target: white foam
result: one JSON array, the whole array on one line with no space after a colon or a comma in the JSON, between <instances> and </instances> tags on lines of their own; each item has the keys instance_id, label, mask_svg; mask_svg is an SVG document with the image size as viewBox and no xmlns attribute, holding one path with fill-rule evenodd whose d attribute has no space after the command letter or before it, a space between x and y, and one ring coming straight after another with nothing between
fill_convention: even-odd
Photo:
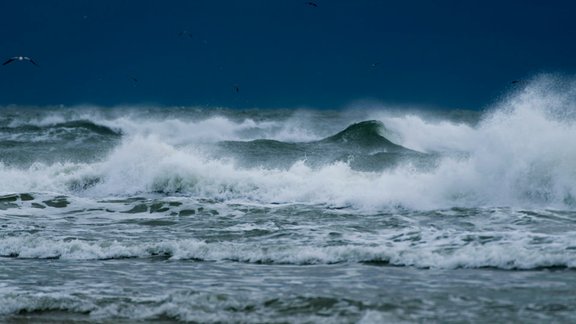
<instances>
[{"instance_id":1,"label":"white foam","mask_svg":"<svg viewBox=\"0 0 576 324\"><path fill-rule=\"evenodd\" d=\"M433 153L438 152L442 153L467 152L478 141L478 132L470 125L463 123L456 123L444 120L435 120L429 121L420 116L413 114L409 114L401 117L397 116L388 116L380 114L375 114L375 118L381 120L389 131L386 135L392 141L403 146L420 152Z\"/></svg>"},{"instance_id":2,"label":"white foam","mask_svg":"<svg viewBox=\"0 0 576 324\"><path fill-rule=\"evenodd\" d=\"M0 238L0 255L10 255L22 258L53 258L81 260L124 258L131 257L146 258L158 255L167 256L174 260L195 259L209 261L232 261L254 263L303 264L355 263L360 262L383 262L395 265L445 269L493 267L503 269L531 269L545 267L561 267L576 268L576 252L573 248L573 244L576 240L576 232L569 232L559 235L513 232L483 232L479 233L425 228L415 229L411 228L400 231L382 233L373 236L368 245L357 242L353 245L327 246L320 244L263 244L256 242L237 243L229 242L207 242L191 239L138 242L126 241L89 241L53 239L31 235ZM482 241L480 237L492 236L491 241Z\"/></svg>"}]
</instances>

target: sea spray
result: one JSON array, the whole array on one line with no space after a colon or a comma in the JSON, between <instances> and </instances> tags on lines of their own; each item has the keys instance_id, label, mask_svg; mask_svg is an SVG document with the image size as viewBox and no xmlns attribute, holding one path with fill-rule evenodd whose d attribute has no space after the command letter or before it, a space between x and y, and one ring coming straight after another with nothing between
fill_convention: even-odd
<instances>
[{"instance_id":1,"label":"sea spray","mask_svg":"<svg viewBox=\"0 0 576 324\"><path fill-rule=\"evenodd\" d=\"M284 142L300 151L295 155L281 148L268 154L269 146L239 146L252 140L243 137L247 129L264 129L265 134L275 122L234 121L221 117L212 117L198 121L179 121L171 119L143 122L130 122L124 117L98 122L109 125L106 129L119 129L122 134L121 143L107 153L103 151L97 161L77 163L64 161L55 163L40 162L27 166L4 164L1 170L4 179L19 179L3 182L2 192L24 192L48 190L67 192L87 190L86 195L131 195L145 193L178 193L195 197L241 200L264 203L306 203L345 206L371 210L400 207L418 209L431 209L452 207L512 206L574 208L576 175L572 161L576 160L576 150L566 143L566 138L576 138L576 125L573 119L558 119L562 114L556 104L567 102L562 93L555 95L547 93L547 101L539 97L539 91L528 89L500 104L499 108L491 111L476 125L424 119L416 115L386 117L381 113L377 113L389 133L396 143L435 157L424 162L408 159L387 166L386 149L373 150L362 156L349 153L362 145L360 141L351 146L311 146L316 141ZM239 148L247 150L233 156L231 146L214 156L214 145L219 145L221 138L236 139ZM373 163L381 163L379 167L357 168L357 161L368 159ZM261 156L248 167L239 162L243 156ZM262 157L271 154L284 166L263 163ZM314 154L332 159L320 159L321 163L313 163ZM92 131L102 133L101 126L91 126ZM218 136L215 131L219 126L224 132ZM537 82L532 88L546 87Z\"/></svg>"}]
</instances>

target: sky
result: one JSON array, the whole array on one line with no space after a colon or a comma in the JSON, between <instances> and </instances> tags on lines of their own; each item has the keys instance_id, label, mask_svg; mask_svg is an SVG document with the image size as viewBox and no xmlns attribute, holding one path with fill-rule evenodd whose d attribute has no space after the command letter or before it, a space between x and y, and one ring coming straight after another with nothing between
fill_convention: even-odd
<instances>
[{"instance_id":1,"label":"sky","mask_svg":"<svg viewBox=\"0 0 576 324\"><path fill-rule=\"evenodd\" d=\"M28 62L13 62L0 67L0 105L77 105L88 104L108 106L139 104L153 105L218 106L245 108L291 108L295 107L340 108L364 101L446 108L483 109L511 89L540 73L556 73L572 75L576 72L576 1L533 0L529 1L451 1L315 0L316 7L300 0L163 0L19 0L0 2L0 58L3 62L13 56L28 56L40 65L36 67Z\"/></svg>"}]
</instances>

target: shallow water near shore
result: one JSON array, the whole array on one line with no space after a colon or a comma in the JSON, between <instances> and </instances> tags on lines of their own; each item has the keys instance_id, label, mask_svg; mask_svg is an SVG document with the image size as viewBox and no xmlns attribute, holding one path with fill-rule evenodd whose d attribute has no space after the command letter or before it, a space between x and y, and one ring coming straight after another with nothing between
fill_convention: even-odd
<instances>
[{"instance_id":1,"label":"shallow water near shore","mask_svg":"<svg viewBox=\"0 0 576 324\"><path fill-rule=\"evenodd\" d=\"M504 321L539 322L543 321L572 322L575 312L573 290L576 279L574 271L504 271L491 269L469 270L420 269L360 264L338 264L301 266L218 262L172 261L161 259L80 261L76 260L11 260L7 262L11 271L2 275L4 292L2 297L3 311L19 314L4 319L12 323L29 321L46 322L130 322L134 320L212 322L323 322L334 323L419 322ZM13 277L18 278L15 286Z\"/></svg>"}]
</instances>

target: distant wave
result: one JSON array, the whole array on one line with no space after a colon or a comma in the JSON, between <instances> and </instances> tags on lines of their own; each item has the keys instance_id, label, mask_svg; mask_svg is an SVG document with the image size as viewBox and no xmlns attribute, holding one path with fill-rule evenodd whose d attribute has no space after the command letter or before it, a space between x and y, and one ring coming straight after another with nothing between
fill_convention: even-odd
<instances>
[{"instance_id":1,"label":"distant wave","mask_svg":"<svg viewBox=\"0 0 576 324\"><path fill-rule=\"evenodd\" d=\"M432 163L431 159L426 160L424 155L393 143L381 135L381 130L386 129L382 122L374 120L369 120L350 125L344 130L334 135L317 141L299 142L283 142L275 140L263 139L248 141L226 141L217 143L220 149L217 156L220 157L232 155L238 164L246 167L288 168L299 161L303 161L307 164L315 167L324 166L337 162L345 162L355 170L372 171L380 170L396 166L400 163L418 162L426 165Z\"/></svg>"},{"instance_id":2,"label":"distant wave","mask_svg":"<svg viewBox=\"0 0 576 324\"><path fill-rule=\"evenodd\" d=\"M0 132L14 134L35 132L36 133L51 131L53 132L59 129L68 129L72 132L76 129L86 130L95 134L113 136L120 136L122 132L96 123L89 120L74 120L72 121L61 122L44 125L38 125L34 123L27 124L19 123L14 126L8 126L0 127Z\"/></svg>"},{"instance_id":3,"label":"distant wave","mask_svg":"<svg viewBox=\"0 0 576 324\"><path fill-rule=\"evenodd\" d=\"M370 120L352 124L344 130L336 134L318 142L319 143L328 144L335 144L343 146L353 150L367 150L367 149L379 152L394 153L406 153L411 151L392 142L380 134L382 130L386 129L384 123L376 120Z\"/></svg>"},{"instance_id":4,"label":"distant wave","mask_svg":"<svg viewBox=\"0 0 576 324\"><path fill-rule=\"evenodd\" d=\"M102 135L116 136L120 136L122 134L120 130L115 130L105 126L97 124L88 120L79 120L75 121L71 121L52 125L51 128L81 128L86 129L94 133Z\"/></svg>"},{"instance_id":5,"label":"distant wave","mask_svg":"<svg viewBox=\"0 0 576 324\"><path fill-rule=\"evenodd\" d=\"M117 143L121 140L123 134L120 130L105 126L89 120L81 120L59 121L53 123L18 120L14 120L0 127L0 162L8 165L25 167L38 163L49 163L94 161L100 159Z\"/></svg>"}]
</instances>

